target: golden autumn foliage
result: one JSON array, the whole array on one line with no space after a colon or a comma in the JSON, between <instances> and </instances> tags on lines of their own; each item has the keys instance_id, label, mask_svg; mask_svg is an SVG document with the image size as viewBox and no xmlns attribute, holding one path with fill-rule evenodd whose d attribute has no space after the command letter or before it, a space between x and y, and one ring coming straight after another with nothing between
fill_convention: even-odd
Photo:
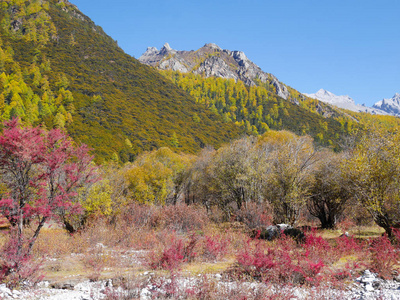
<instances>
[{"instance_id":1,"label":"golden autumn foliage","mask_svg":"<svg viewBox=\"0 0 400 300\"><path fill-rule=\"evenodd\" d=\"M389 131L376 128L370 128L369 133L362 136L360 140L352 151L351 156L342 166L350 189L358 201L362 203L371 214L375 222L380 226L391 236L391 228L400 224L400 140L400 136L397 131Z\"/></svg>"},{"instance_id":2,"label":"golden autumn foliage","mask_svg":"<svg viewBox=\"0 0 400 300\"><path fill-rule=\"evenodd\" d=\"M133 164L129 164L125 166L125 176L128 183L128 187L131 197L136 201L142 203L161 204L165 204L167 197L171 197L176 199L179 186L181 182L183 173L191 163L192 157L184 154L178 155L168 148L164 147L152 152L146 152L140 155Z\"/></svg>"}]
</instances>

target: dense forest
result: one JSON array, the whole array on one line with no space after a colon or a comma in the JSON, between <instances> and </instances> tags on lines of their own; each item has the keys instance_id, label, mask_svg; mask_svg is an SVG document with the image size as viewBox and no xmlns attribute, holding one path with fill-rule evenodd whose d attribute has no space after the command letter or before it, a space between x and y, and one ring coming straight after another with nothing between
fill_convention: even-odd
<instances>
[{"instance_id":1,"label":"dense forest","mask_svg":"<svg viewBox=\"0 0 400 300\"><path fill-rule=\"evenodd\" d=\"M196 75L191 73L183 73L168 71L161 72L181 88L187 91L201 104L208 109L217 114L222 116L225 122L233 122L248 133L256 136L265 133L270 129L279 130L286 129L301 135L309 134L315 138L316 142L323 145L336 147L340 138L352 132L355 123L349 118L342 118L340 121L333 118L325 118L309 108L304 102L298 105L277 96L272 85L267 86L260 82L260 86L247 86L241 81L212 77L204 78L200 75Z\"/></svg>"}]
</instances>

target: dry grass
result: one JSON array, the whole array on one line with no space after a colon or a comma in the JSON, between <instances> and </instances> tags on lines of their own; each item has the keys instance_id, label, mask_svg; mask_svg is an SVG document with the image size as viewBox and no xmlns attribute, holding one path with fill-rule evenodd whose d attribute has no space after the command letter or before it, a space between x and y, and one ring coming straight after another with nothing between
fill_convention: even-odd
<instances>
[{"instance_id":1,"label":"dry grass","mask_svg":"<svg viewBox=\"0 0 400 300\"><path fill-rule=\"evenodd\" d=\"M161 252L169 246L172 238L177 238L189 242L191 234L196 236L196 244L193 250L196 254L191 262L183 261L178 270L181 275L190 277L207 274L228 274L237 261L238 255L247 247L256 243L261 243L268 247L283 247L281 242L252 241L245 226L238 222L217 224L207 220L202 216L195 230L189 230L186 225L188 221L184 215L185 209L180 209L174 219L179 224L178 228L173 223L160 220L153 222L144 221L140 224L125 222L120 220L115 224L110 224L102 220L97 220L81 232L71 235L57 225L42 229L34 248L34 255L38 258L44 257L43 268L45 279L52 282L81 281L85 279L132 278L146 271L154 272L158 276L168 276L169 271L162 270L152 271L147 262L150 251ZM358 253L337 253L328 267L337 270L345 268L350 264L362 262L369 263L364 256L364 252ZM349 233L358 239L364 240L381 236L383 230L376 226L357 226L350 229ZM330 242L331 247L336 247L336 242L343 233L343 230L318 230L315 234ZM7 234L4 230L0 235L0 245L6 241ZM298 247L294 242L287 244L293 251L297 251ZM212 244L214 253L210 253L207 243ZM175 213L168 210L165 215L169 217ZM157 216L164 215L159 212Z\"/></svg>"}]
</instances>

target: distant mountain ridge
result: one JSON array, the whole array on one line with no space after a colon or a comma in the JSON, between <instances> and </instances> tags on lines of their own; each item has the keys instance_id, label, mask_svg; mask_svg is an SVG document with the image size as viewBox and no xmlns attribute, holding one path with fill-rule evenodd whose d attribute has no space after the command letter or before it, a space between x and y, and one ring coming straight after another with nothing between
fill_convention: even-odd
<instances>
[{"instance_id":1,"label":"distant mountain ridge","mask_svg":"<svg viewBox=\"0 0 400 300\"><path fill-rule=\"evenodd\" d=\"M197 50L183 51L173 49L166 42L160 50L154 47L148 47L147 49L138 60L143 63L157 68L161 70L167 70L178 71L182 73L191 73L201 75L205 77L220 77L226 79L240 80L245 84L249 86L259 85L260 82L271 86L276 95L297 105L307 97L315 99L335 107L341 108L357 112L368 113L374 115L389 115L400 116L400 97L398 93L392 99L384 99L376 103L371 107L355 103L353 99L347 95L339 96L323 89L313 94L299 93L278 80L274 75L265 72L248 58L242 51L234 51L223 49L213 43L208 43ZM327 107L316 104L316 109L322 116L330 116L336 113Z\"/></svg>"},{"instance_id":2,"label":"distant mountain ridge","mask_svg":"<svg viewBox=\"0 0 400 300\"><path fill-rule=\"evenodd\" d=\"M313 98L326 103L336 106L340 108L347 109L356 112L364 112L372 114L376 114L385 115L390 113L378 107L371 108L364 105L356 104L352 98L347 95L341 95L339 96L332 93L323 89L321 89L313 94L302 93L308 97Z\"/></svg>"},{"instance_id":3,"label":"distant mountain ridge","mask_svg":"<svg viewBox=\"0 0 400 300\"><path fill-rule=\"evenodd\" d=\"M222 49L214 43L208 43L197 50L185 51L173 50L167 42L159 51L154 47L148 47L146 51L138 60L143 63L157 68L163 70L168 70L177 71L185 73L191 72L195 74L201 74L207 77L215 76L228 79L242 80L248 86L257 85L257 81L271 84L276 90L276 95L288 100L289 94L287 87L283 84L273 75L262 71L260 67L255 64L241 51L233 51Z\"/></svg>"},{"instance_id":4,"label":"distant mountain ridge","mask_svg":"<svg viewBox=\"0 0 400 300\"><path fill-rule=\"evenodd\" d=\"M388 99L384 99L375 103L373 106L373 107L384 111L388 113L396 116L400 116L400 94L398 93L396 93L392 98Z\"/></svg>"}]
</instances>

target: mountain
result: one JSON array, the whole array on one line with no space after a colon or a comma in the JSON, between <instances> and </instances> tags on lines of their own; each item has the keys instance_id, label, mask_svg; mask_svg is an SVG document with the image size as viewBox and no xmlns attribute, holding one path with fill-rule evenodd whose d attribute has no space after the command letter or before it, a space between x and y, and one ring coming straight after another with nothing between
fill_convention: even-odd
<instances>
[{"instance_id":1,"label":"mountain","mask_svg":"<svg viewBox=\"0 0 400 300\"><path fill-rule=\"evenodd\" d=\"M211 43L206 44L196 51L179 51L172 49L167 42L159 51L154 47L149 47L138 60L145 64L156 67L161 70L171 70L186 73L191 72L195 74L200 74L206 77L214 76L229 79L240 80L249 86L257 85L258 82L266 83L272 85L275 89L277 95L285 99L289 98L289 92L286 86L280 82L276 77L271 74L263 72L260 67L255 64L241 51L236 51L224 50L215 44Z\"/></svg>"},{"instance_id":2,"label":"mountain","mask_svg":"<svg viewBox=\"0 0 400 300\"><path fill-rule=\"evenodd\" d=\"M379 108L374 105L374 108L363 106L365 105L356 104L354 100L350 97L348 95L344 95L338 96L330 92L323 89L320 90L313 94L309 94L303 93L308 97L316 99L325 103L356 112L363 112L373 114L385 115L389 113Z\"/></svg>"},{"instance_id":3,"label":"mountain","mask_svg":"<svg viewBox=\"0 0 400 300\"><path fill-rule=\"evenodd\" d=\"M233 122L248 133L255 134L261 134L270 129L280 130L284 129L292 131L298 134L310 134L320 145L338 147L340 137L349 133L359 126L356 118L325 103L308 97L281 82L273 75L265 72L247 58L243 52L239 51L224 50L215 44L209 43L195 51L181 51L172 49L167 42L160 50L154 47L149 47L138 60L143 63L154 67L171 80L179 87L193 95L198 103L202 104L213 112L222 116L225 122Z\"/></svg>"},{"instance_id":4,"label":"mountain","mask_svg":"<svg viewBox=\"0 0 400 300\"><path fill-rule=\"evenodd\" d=\"M373 106L374 108L382 110L389 114L397 116L400 116L400 94L398 93L396 93L392 98L388 99L384 99L375 103Z\"/></svg>"},{"instance_id":5,"label":"mountain","mask_svg":"<svg viewBox=\"0 0 400 300\"><path fill-rule=\"evenodd\" d=\"M101 27L97 26L75 6L64 0L35 0L31 1L7 0L0 3L0 120L5 120L15 116L19 116L25 125L35 125L42 124L48 128L58 127L66 129L76 141L86 143L93 149L98 161L114 158L123 161L132 160L139 152L169 146L178 151L195 152L206 145L217 147L241 134L240 129L231 123L223 122L222 118L197 103L193 96L182 90L154 69L142 64L122 50L113 39L105 34Z\"/></svg>"}]
</instances>

